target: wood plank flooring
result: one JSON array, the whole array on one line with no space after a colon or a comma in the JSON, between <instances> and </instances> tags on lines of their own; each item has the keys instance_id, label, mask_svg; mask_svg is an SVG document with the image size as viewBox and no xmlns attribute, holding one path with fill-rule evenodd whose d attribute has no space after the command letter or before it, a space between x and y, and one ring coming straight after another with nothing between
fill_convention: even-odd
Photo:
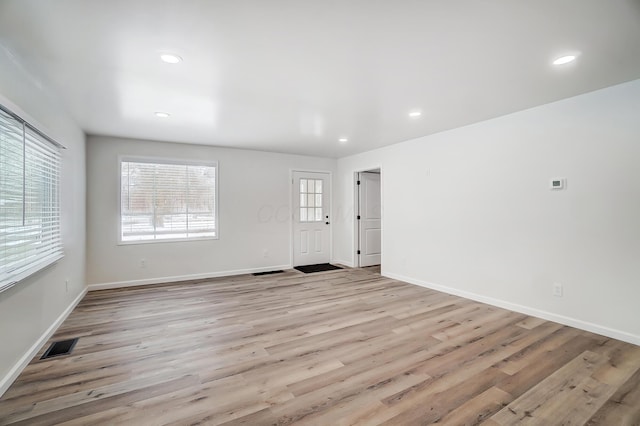
<instances>
[{"instance_id":1,"label":"wood plank flooring","mask_svg":"<svg viewBox=\"0 0 640 426\"><path fill-rule=\"evenodd\" d=\"M334 271L305 275L294 271L257 277L249 275L184 283L90 292L56 333L52 340L81 337L72 355L46 360L35 358L0 400L0 424L35 425L291 425L424 425L640 425L640 347L513 312L381 277L375 267Z\"/></svg>"}]
</instances>

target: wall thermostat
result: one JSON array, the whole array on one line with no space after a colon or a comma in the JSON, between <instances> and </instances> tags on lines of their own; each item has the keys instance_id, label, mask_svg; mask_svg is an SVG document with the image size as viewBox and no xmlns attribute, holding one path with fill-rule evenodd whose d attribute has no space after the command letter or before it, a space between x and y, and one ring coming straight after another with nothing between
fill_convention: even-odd
<instances>
[{"instance_id":1,"label":"wall thermostat","mask_svg":"<svg viewBox=\"0 0 640 426\"><path fill-rule=\"evenodd\" d=\"M555 190L559 190L564 189L565 185L565 178L552 178L550 181L550 189Z\"/></svg>"}]
</instances>

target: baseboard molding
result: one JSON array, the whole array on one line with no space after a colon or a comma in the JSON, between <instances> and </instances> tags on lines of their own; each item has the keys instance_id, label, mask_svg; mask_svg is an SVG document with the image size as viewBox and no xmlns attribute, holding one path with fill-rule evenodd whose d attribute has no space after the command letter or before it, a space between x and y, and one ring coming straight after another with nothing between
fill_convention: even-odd
<instances>
[{"instance_id":1,"label":"baseboard molding","mask_svg":"<svg viewBox=\"0 0 640 426\"><path fill-rule=\"evenodd\" d=\"M120 288L158 284L185 281L222 277L272 271L279 270L291 269L292 265L277 265L274 266L224 271L185 275L163 277L159 277L147 279L124 281L104 283L92 284L88 285L88 291Z\"/></svg>"},{"instance_id":2,"label":"baseboard molding","mask_svg":"<svg viewBox=\"0 0 640 426\"><path fill-rule=\"evenodd\" d=\"M354 268L355 267L353 262L344 260L340 260L336 259L331 261L332 264L337 264L346 266L350 268Z\"/></svg>"},{"instance_id":3,"label":"baseboard molding","mask_svg":"<svg viewBox=\"0 0 640 426\"><path fill-rule=\"evenodd\" d=\"M46 343L87 293L87 288L85 288L58 317L54 322L40 337L32 346L18 361L5 376L0 381L0 397L4 394L24 369L31 361L34 357Z\"/></svg>"},{"instance_id":4,"label":"baseboard molding","mask_svg":"<svg viewBox=\"0 0 640 426\"><path fill-rule=\"evenodd\" d=\"M505 301L450 287L424 281L385 271L382 272L383 276L412 284L473 300L491 305L558 323L591 332L640 346L640 336L577 319L534 308Z\"/></svg>"}]
</instances>

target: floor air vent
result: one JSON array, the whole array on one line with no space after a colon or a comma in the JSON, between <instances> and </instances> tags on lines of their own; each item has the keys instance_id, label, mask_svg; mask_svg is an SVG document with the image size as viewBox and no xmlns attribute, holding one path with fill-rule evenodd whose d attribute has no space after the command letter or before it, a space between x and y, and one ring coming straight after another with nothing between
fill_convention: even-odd
<instances>
[{"instance_id":1,"label":"floor air vent","mask_svg":"<svg viewBox=\"0 0 640 426\"><path fill-rule=\"evenodd\" d=\"M282 273L285 271L281 270L273 270L275 271L260 272L251 274L254 276L270 275L273 274Z\"/></svg>"},{"instance_id":2,"label":"floor air vent","mask_svg":"<svg viewBox=\"0 0 640 426\"><path fill-rule=\"evenodd\" d=\"M66 355L71 353L79 338L75 338L73 339L65 340L52 343L50 347L46 351L40 359L46 359L59 356Z\"/></svg>"}]
</instances>

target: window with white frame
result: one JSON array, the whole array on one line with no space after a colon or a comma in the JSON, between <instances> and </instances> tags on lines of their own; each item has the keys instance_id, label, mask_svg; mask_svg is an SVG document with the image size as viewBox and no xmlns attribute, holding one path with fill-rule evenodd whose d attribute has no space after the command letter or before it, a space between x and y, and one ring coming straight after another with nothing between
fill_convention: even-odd
<instances>
[{"instance_id":1,"label":"window with white frame","mask_svg":"<svg viewBox=\"0 0 640 426\"><path fill-rule=\"evenodd\" d=\"M33 128L17 116L0 107L0 291L9 288L21 280L56 261L63 256L60 222L60 146Z\"/></svg>"},{"instance_id":2,"label":"window with white frame","mask_svg":"<svg viewBox=\"0 0 640 426\"><path fill-rule=\"evenodd\" d=\"M120 241L124 243L211 238L218 238L217 204L217 163L184 162L179 160L166 160L135 158L124 158L120 160L121 180Z\"/></svg>"},{"instance_id":3,"label":"window with white frame","mask_svg":"<svg viewBox=\"0 0 640 426\"><path fill-rule=\"evenodd\" d=\"M323 181L320 179L300 179L300 222L319 222L323 221L323 207L322 203L323 197L323 189L322 185Z\"/></svg>"}]
</instances>

